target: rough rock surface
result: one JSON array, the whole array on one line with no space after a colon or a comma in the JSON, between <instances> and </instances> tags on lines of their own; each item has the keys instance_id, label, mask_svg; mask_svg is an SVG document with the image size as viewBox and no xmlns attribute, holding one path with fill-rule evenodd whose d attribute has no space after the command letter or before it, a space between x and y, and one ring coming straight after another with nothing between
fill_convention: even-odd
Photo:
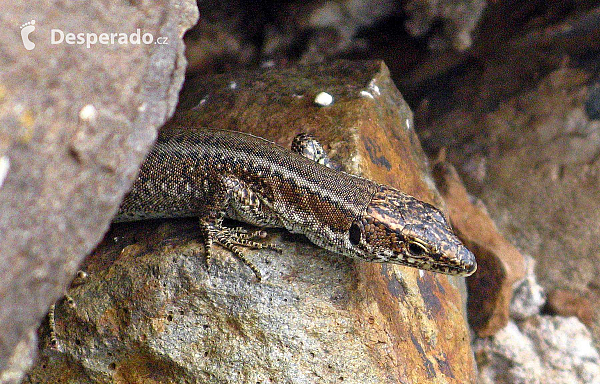
<instances>
[{"instance_id":1,"label":"rough rock surface","mask_svg":"<svg viewBox=\"0 0 600 384\"><path fill-rule=\"evenodd\" d=\"M302 383L313 382L376 383L409 382L474 383L474 363L458 284L462 280L404 267L353 261L315 247L300 236L293 236L284 231L270 230L268 239L284 246L283 255L267 251L247 251L247 255L264 273L264 282L258 283L250 270L217 246L212 265L207 269L196 220L190 219L116 225L83 267L89 275L86 282L69 290L76 306L60 301L55 319L59 351L48 348L48 327L43 327L42 357L26 382L84 381L89 382L139 382L150 379L160 382L261 383L278 382ZM441 205L412 127L410 110L389 78L387 68L380 62L342 62L330 65L276 69L219 76L190 82L182 96L182 105L193 109L179 114L163 130L174 124L187 124L192 130L207 126L249 131L288 146L295 134L305 130L318 136L335 160L351 171L400 188L425 200ZM323 90L333 95L334 103L326 107L315 106L314 96Z\"/></svg>"},{"instance_id":2,"label":"rough rock surface","mask_svg":"<svg viewBox=\"0 0 600 384\"><path fill-rule=\"evenodd\" d=\"M3 3L0 35L0 197L0 382L17 382L31 359L36 329L51 304L60 297L82 260L101 239L156 134L156 130L173 112L184 75L185 61L181 36L198 18L195 2L174 0L151 3L112 2L109 11L105 2L91 1L84 8L78 1L63 1L51 8L43 1ZM65 33L125 33L147 33L167 39L168 44L66 44L52 44L53 28Z\"/></svg>"},{"instance_id":3,"label":"rough rock surface","mask_svg":"<svg viewBox=\"0 0 600 384\"><path fill-rule=\"evenodd\" d=\"M283 2L250 2L239 0L224 0L217 2L199 2L200 20L198 24L186 38L191 69L200 73L215 72L220 73L261 63L267 65L274 63L314 63L341 57L366 58L389 58L389 65L395 66L402 77L417 64L417 60L426 60L430 57L423 41L437 52L431 60L447 70L448 58L456 65L457 56L471 46L475 29L483 15L487 2L483 0L409 0L405 1L385 0L291 0ZM492 19L506 17L501 13L494 13ZM421 54L414 49L419 45ZM432 66L431 71L441 73Z\"/></svg>"},{"instance_id":4,"label":"rough rock surface","mask_svg":"<svg viewBox=\"0 0 600 384\"><path fill-rule=\"evenodd\" d=\"M186 57L189 62L188 72L197 71L201 73L221 72L228 71L232 68L245 67L250 65L257 60L259 49L256 39L262 32L262 26L266 21L268 15L262 2L250 2L241 0L225 1L198 1L199 17L197 25L185 35L186 47Z\"/></svg>"},{"instance_id":5,"label":"rough rock surface","mask_svg":"<svg viewBox=\"0 0 600 384\"><path fill-rule=\"evenodd\" d=\"M563 288L577 292L592 301L596 319L593 328L598 341L600 336L600 296L597 281L600 274L599 252L600 236L600 190L598 186L600 171L600 120L589 120L584 107L588 98L587 75L582 71L563 69L550 75L535 89L504 104L486 120L492 133L487 144L486 174L485 185L479 196L485 201L500 227L515 241L518 246L537 260L537 271L540 282L546 289Z\"/></svg>"}]
</instances>

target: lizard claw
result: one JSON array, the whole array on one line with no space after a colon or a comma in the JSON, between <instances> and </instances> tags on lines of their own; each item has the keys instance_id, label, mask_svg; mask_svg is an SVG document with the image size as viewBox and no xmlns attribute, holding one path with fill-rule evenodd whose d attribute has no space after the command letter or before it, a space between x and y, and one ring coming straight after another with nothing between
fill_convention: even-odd
<instances>
[{"instance_id":1,"label":"lizard claw","mask_svg":"<svg viewBox=\"0 0 600 384\"><path fill-rule=\"evenodd\" d=\"M264 239L267 235L266 231L262 230L257 230L253 232L248 232L248 230L242 227L232 228L228 228L222 225L220 221L212 223L201 220L201 225L203 229L204 241L206 252L207 265L210 261L212 256L211 248L213 243L217 243L228 250L232 253L254 272L259 283L263 277L260 270L242 253L241 246L247 247L253 249L270 249L282 253L282 248L274 244L268 243L261 243L251 240L257 238Z\"/></svg>"}]
</instances>

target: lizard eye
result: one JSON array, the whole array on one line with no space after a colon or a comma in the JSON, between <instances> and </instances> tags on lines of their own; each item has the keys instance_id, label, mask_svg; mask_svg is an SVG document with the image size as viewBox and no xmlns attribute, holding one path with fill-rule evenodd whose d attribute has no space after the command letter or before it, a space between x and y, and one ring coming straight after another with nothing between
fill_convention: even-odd
<instances>
[{"instance_id":1,"label":"lizard eye","mask_svg":"<svg viewBox=\"0 0 600 384\"><path fill-rule=\"evenodd\" d=\"M421 256L427 253L428 252L426 248L421 244L417 242L411 241L410 241L408 245L408 252L415 256Z\"/></svg>"},{"instance_id":2,"label":"lizard eye","mask_svg":"<svg viewBox=\"0 0 600 384\"><path fill-rule=\"evenodd\" d=\"M360 228L357 223L353 223L350 228L349 231L349 239L352 245L357 245L360 243L362 233Z\"/></svg>"}]
</instances>

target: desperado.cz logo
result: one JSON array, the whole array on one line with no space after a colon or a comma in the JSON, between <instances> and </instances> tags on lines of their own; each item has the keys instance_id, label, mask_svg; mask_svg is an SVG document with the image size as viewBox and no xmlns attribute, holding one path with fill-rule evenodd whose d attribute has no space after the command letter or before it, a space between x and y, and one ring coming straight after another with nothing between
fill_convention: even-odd
<instances>
[{"instance_id":1,"label":"desperado.cz logo","mask_svg":"<svg viewBox=\"0 0 600 384\"><path fill-rule=\"evenodd\" d=\"M66 33L59 29L51 29L51 44L58 44L65 43L71 45L84 45L88 48L96 44L110 45L119 44L123 45L132 44L136 45L143 44L167 44L167 37L159 37L155 40L153 35L147 32L142 34L140 29L138 27L135 32L129 34L123 33L74 33L70 32Z\"/></svg>"},{"instance_id":2,"label":"desperado.cz logo","mask_svg":"<svg viewBox=\"0 0 600 384\"><path fill-rule=\"evenodd\" d=\"M51 29L50 43L54 45L60 44L77 45L84 45L88 48L96 44L111 45L118 44L123 45L132 44L136 45L143 44L168 44L168 38L164 36L155 38L152 33L142 33L140 28L137 28L135 32L129 34L121 32L102 33L98 34L93 32L83 33L64 32L62 29ZM24 47L28 50L35 49L35 44L29 39L29 35L35 30L35 19L21 25L21 36Z\"/></svg>"},{"instance_id":3,"label":"desperado.cz logo","mask_svg":"<svg viewBox=\"0 0 600 384\"><path fill-rule=\"evenodd\" d=\"M35 30L35 20L31 20L31 21L25 23L20 26L21 32L21 36L22 42L26 50L31 50L35 48L35 43L34 43L29 39L29 35Z\"/></svg>"}]
</instances>

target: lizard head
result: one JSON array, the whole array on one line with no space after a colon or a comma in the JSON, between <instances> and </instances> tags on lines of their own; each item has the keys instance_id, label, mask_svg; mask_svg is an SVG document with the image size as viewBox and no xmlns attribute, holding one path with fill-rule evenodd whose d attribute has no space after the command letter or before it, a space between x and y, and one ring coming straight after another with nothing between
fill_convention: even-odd
<instances>
[{"instance_id":1,"label":"lizard head","mask_svg":"<svg viewBox=\"0 0 600 384\"><path fill-rule=\"evenodd\" d=\"M359 257L370 261L394 263L446 274L467 276L473 273L477 267L474 255L460 242L439 210L431 205L390 187L381 186L378 192L376 192L363 215L352 223L348 231L348 240L353 248L353 252Z\"/></svg>"}]
</instances>

